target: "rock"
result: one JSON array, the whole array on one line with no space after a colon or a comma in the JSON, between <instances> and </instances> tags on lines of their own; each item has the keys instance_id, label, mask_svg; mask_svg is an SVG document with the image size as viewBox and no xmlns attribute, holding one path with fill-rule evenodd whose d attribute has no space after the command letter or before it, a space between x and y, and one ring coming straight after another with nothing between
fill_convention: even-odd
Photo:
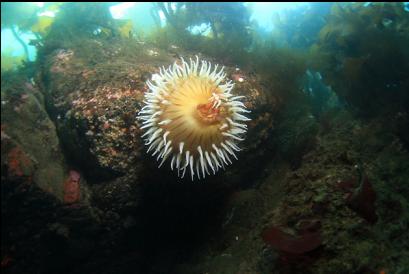
<instances>
[{"instance_id":1,"label":"rock","mask_svg":"<svg viewBox=\"0 0 409 274\"><path fill-rule=\"evenodd\" d=\"M14 178L25 177L27 178L28 182L31 182L31 176L33 175L35 167L33 162L23 150L20 146L16 145L16 146L12 148L8 151L6 159L7 171L7 176Z\"/></svg>"},{"instance_id":2,"label":"rock","mask_svg":"<svg viewBox=\"0 0 409 274\"><path fill-rule=\"evenodd\" d=\"M8 221L2 223L2 247L7 255L2 258L2 266L12 273L29 273L35 265L37 273L61 273L65 262L70 261L64 258L65 246L74 246L74 243L83 243L87 241L96 242L97 229L95 225L97 221L88 202L89 194L85 182L77 171L69 171L62 151L60 147L59 139L54 125L45 109L42 96L37 87L27 79L16 72L16 75L5 75L1 82L1 96L3 104L1 110L1 166L2 218ZM77 254L84 250L83 245L79 244L67 252ZM55 254L55 265L52 257L48 257L51 253ZM86 231L90 231L88 235L82 236ZM80 206L71 206L72 202ZM79 234L77 227L82 228Z\"/></svg>"},{"instance_id":3,"label":"rock","mask_svg":"<svg viewBox=\"0 0 409 274\"><path fill-rule=\"evenodd\" d=\"M63 198L63 185L66 172L66 166L62 152L59 145L59 140L53 123L49 118L42 101L43 99L37 87L33 86L29 80L23 77L17 77L11 82L2 79L2 101L8 102L1 109L2 141L1 139L2 152L2 166L8 171L4 179L10 181L23 179L28 183L34 184L45 192L50 193L62 202ZM12 78L12 76L5 76L5 78Z\"/></svg>"},{"instance_id":4,"label":"rock","mask_svg":"<svg viewBox=\"0 0 409 274\"><path fill-rule=\"evenodd\" d=\"M149 90L145 82L158 72L160 66L171 64L178 60L171 53L161 51L156 55L149 55L149 45L139 45L128 51L122 50L120 56L105 55L107 44L101 42L97 44L93 39L81 41L81 47L72 46L68 49L58 49L44 56L45 64L44 77L49 79L45 93L51 115L57 126L58 131L68 156L74 162L83 170L87 179L96 182L106 181L126 175L135 178L137 174L145 171L147 160L152 161L145 153L146 149L140 137L141 133L139 122L135 118L141 107L144 94ZM252 120L249 124L247 140L243 144L242 158L258 155L254 151L264 151L262 144L270 137L268 131L256 130L272 128L273 114L281 104L278 96L267 92L266 85L254 74L241 69L239 78L235 67L226 66L225 71L228 79L233 79L235 86L235 94L247 96L243 103L252 111ZM96 66L93 60L88 60L81 51L92 47L94 51L101 52L100 62ZM233 166L242 170L258 169L258 165L249 165L245 160ZM110 44L109 47L124 48L123 41L112 42L117 45ZM209 60L213 63L219 62L210 58L201 56L204 60ZM184 53L183 58L195 57L190 53ZM139 52L138 59L133 62L135 52Z\"/></svg>"}]
</instances>

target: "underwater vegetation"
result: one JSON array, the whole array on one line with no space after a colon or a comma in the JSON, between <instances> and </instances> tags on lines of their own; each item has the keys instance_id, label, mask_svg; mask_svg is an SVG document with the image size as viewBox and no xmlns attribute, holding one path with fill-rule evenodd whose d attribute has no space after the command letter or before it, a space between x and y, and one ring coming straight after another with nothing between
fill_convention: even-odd
<instances>
[{"instance_id":1,"label":"underwater vegetation","mask_svg":"<svg viewBox=\"0 0 409 274\"><path fill-rule=\"evenodd\" d=\"M80 37L84 36L89 37L101 33L101 35L115 36L119 36L119 31L115 21L112 17L109 11L109 8L112 3L88 3L84 5L80 3L65 3L60 6L59 16L56 17L49 34L55 39L71 39L74 37Z\"/></svg>"},{"instance_id":2,"label":"underwater vegetation","mask_svg":"<svg viewBox=\"0 0 409 274\"><path fill-rule=\"evenodd\" d=\"M53 17L42 15L38 15L45 11L57 11L61 3L48 3L42 7L37 6L32 4L28 5L25 3L15 3L1 2L1 27L2 31L5 29L10 29L14 37L23 48L24 50L24 55L23 57L27 59L29 54L28 50L28 46L25 41L21 38L21 34L27 32L33 33L37 40L39 40L48 33L50 27L54 20ZM33 41L34 45L37 42Z\"/></svg>"},{"instance_id":3,"label":"underwater vegetation","mask_svg":"<svg viewBox=\"0 0 409 274\"><path fill-rule=\"evenodd\" d=\"M315 3L306 7L300 7L295 9L289 10L281 15L277 14L273 17L273 21L275 28L273 31L273 35L280 45L292 48L308 50L311 45L315 43L318 38L318 35L321 29L326 23L326 18L333 4L334 3Z\"/></svg>"},{"instance_id":4,"label":"underwater vegetation","mask_svg":"<svg viewBox=\"0 0 409 274\"><path fill-rule=\"evenodd\" d=\"M113 17L110 10L119 3L45 3L42 7L2 2L2 29L14 29L18 43L35 46L38 58L30 63L25 54L14 57L10 51L2 51L1 86L1 270L5 273L178 273L409 273L409 187L408 38L409 14L404 3L318 3L307 7L287 10L272 18L273 30L267 31L251 19L251 6L244 3L200 3L178 2L152 3L139 14L136 6L126 19ZM154 24L148 31L138 28L138 23L147 18ZM34 34L31 41L21 39L26 32ZM54 17L43 14L53 11Z\"/></svg>"},{"instance_id":5,"label":"underwater vegetation","mask_svg":"<svg viewBox=\"0 0 409 274\"><path fill-rule=\"evenodd\" d=\"M307 98L310 100L311 112L315 117L319 118L322 113L331 109L333 110L338 106L340 106L337 96L330 86L326 86L323 80L322 75L318 72L307 70L305 75L303 91L307 94Z\"/></svg>"},{"instance_id":6,"label":"underwater vegetation","mask_svg":"<svg viewBox=\"0 0 409 274\"><path fill-rule=\"evenodd\" d=\"M327 22L320 32L318 42L311 47L313 57L310 64L317 68L329 82L339 98L353 108L362 115L367 116L385 115L392 112L396 113L407 110L409 105L409 95L407 91L409 87L409 53L407 49L409 45L409 18L403 3L366 3L344 4L339 3L332 6Z\"/></svg>"},{"instance_id":7,"label":"underwater vegetation","mask_svg":"<svg viewBox=\"0 0 409 274\"><path fill-rule=\"evenodd\" d=\"M251 46L252 38L250 24L250 13L243 3L192 3L186 2L172 3L156 3L158 9L163 12L169 23L165 27L157 32L152 34L152 39L163 47L167 47L173 44L199 51L219 57L231 59L243 53L247 47ZM188 30L194 27L202 25L208 26L202 31L208 33L205 35L192 35ZM172 5L175 5L175 9L172 9Z\"/></svg>"},{"instance_id":8,"label":"underwater vegetation","mask_svg":"<svg viewBox=\"0 0 409 274\"><path fill-rule=\"evenodd\" d=\"M24 42L20 37L18 33L17 26L23 30L27 28L33 18L36 18L36 10L34 6L30 8L26 8L23 3L17 4L9 3L5 3L1 2L1 29L10 28L16 40L20 43L24 50L25 56L23 57L28 58L28 51L27 46Z\"/></svg>"},{"instance_id":9,"label":"underwater vegetation","mask_svg":"<svg viewBox=\"0 0 409 274\"><path fill-rule=\"evenodd\" d=\"M12 3L2 2L1 25L2 30L10 29L14 37L22 47L24 54L16 56L10 51L2 51L2 70L6 70L15 69L23 63L28 61L29 53L28 46L36 46L39 51L43 45L43 39L52 32L51 37L56 40L59 39L65 39L78 38L83 35L87 36L96 35L108 37L122 36L127 38L135 34L131 20L127 20L113 19L108 8L115 3L78 5L75 3L64 3L60 2L46 3L41 6L32 4L22 3ZM22 34L32 34L33 38L28 42L22 38Z\"/></svg>"},{"instance_id":10,"label":"underwater vegetation","mask_svg":"<svg viewBox=\"0 0 409 274\"><path fill-rule=\"evenodd\" d=\"M17 69L24 64L25 58L24 56L14 56L6 51L3 53L2 51L1 56L1 70L4 71L15 70Z\"/></svg>"}]
</instances>

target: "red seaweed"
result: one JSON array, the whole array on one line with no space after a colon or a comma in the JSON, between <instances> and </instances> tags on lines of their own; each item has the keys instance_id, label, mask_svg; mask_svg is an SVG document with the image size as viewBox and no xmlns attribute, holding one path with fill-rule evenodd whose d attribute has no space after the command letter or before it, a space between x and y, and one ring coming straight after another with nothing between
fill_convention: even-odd
<instances>
[{"instance_id":1,"label":"red seaweed","mask_svg":"<svg viewBox=\"0 0 409 274\"><path fill-rule=\"evenodd\" d=\"M318 248L322 243L321 233L318 231L313 232L309 231L305 231L297 237L284 232L278 227L273 226L263 232L263 240L277 250L283 252L290 254L299 255L312 251Z\"/></svg>"},{"instance_id":2,"label":"red seaweed","mask_svg":"<svg viewBox=\"0 0 409 274\"><path fill-rule=\"evenodd\" d=\"M361 175L364 176L360 184L356 178L343 181L337 184L337 187L344 192L347 193L346 198L346 205L367 221L372 224L377 222L377 218L375 205L376 199L376 193L373 188L371 183L366 175Z\"/></svg>"},{"instance_id":3,"label":"red seaweed","mask_svg":"<svg viewBox=\"0 0 409 274\"><path fill-rule=\"evenodd\" d=\"M376 193L373 188L372 185L367 176L362 180L361 185L351 194L347 197L347 205L359 215L370 223L372 224L376 223L377 219L376 211L375 209Z\"/></svg>"},{"instance_id":4,"label":"red seaweed","mask_svg":"<svg viewBox=\"0 0 409 274\"><path fill-rule=\"evenodd\" d=\"M80 180L81 176L80 175L77 171L71 170L69 174L69 178L64 182L64 203L69 204L75 203L79 201L80 199Z\"/></svg>"}]
</instances>

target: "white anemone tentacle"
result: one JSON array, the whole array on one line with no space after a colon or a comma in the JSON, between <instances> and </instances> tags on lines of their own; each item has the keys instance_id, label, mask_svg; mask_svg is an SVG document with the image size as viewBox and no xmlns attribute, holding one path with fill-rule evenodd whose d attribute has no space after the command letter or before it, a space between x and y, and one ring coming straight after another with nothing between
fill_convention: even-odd
<instances>
[{"instance_id":1,"label":"white anemone tentacle","mask_svg":"<svg viewBox=\"0 0 409 274\"><path fill-rule=\"evenodd\" d=\"M183 178L188 171L191 179L204 179L207 175L214 174L232 163L232 156L237 159L236 153L240 152L239 142L243 141L247 130L245 122L250 120L245 114L250 113L243 102L246 96L233 94L234 83L230 80L225 82L226 74L225 67L202 60L197 56L188 60L183 58L168 67L162 66L146 83L149 89L145 94L144 105L139 112L137 119L140 123L140 129L144 130L142 137L147 148L147 152L156 157L160 167L169 159L171 171L176 169L178 176ZM213 128L216 123L216 137L206 138L201 135L202 128L196 132L195 127ZM190 111L186 111L183 102L187 102L187 106L193 105L190 100L197 101L197 107ZM196 118L187 116L195 111L201 111ZM193 119L203 119L200 123Z\"/></svg>"}]
</instances>

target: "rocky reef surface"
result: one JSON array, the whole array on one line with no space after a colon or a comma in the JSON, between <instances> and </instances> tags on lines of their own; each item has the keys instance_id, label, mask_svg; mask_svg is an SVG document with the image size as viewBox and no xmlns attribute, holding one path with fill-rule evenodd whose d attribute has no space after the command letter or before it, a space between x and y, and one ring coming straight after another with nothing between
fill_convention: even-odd
<instances>
[{"instance_id":1,"label":"rocky reef surface","mask_svg":"<svg viewBox=\"0 0 409 274\"><path fill-rule=\"evenodd\" d=\"M404 135L385 129L382 118L365 121L358 120L346 111L339 111L316 119L307 112L291 113L285 107L291 99L282 95L273 83L249 68L242 68L233 63L225 62L227 77L235 82L235 94L247 96L243 103L251 110L248 134L238 160L224 172L197 182L178 179L168 166L158 169L155 160L146 154L136 116L147 88L146 81L163 65L167 66L179 59L197 56L215 63L220 63L210 57L173 47L167 50L157 48L147 43L123 40L82 39L64 43L48 44L40 53L36 76L31 79L13 74L1 78L1 110L2 270L6 273L328 273L403 273L409 269L409 237L403 233L408 227L409 157ZM398 120L407 120L408 115L402 112Z\"/></svg>"}]
</instances>

